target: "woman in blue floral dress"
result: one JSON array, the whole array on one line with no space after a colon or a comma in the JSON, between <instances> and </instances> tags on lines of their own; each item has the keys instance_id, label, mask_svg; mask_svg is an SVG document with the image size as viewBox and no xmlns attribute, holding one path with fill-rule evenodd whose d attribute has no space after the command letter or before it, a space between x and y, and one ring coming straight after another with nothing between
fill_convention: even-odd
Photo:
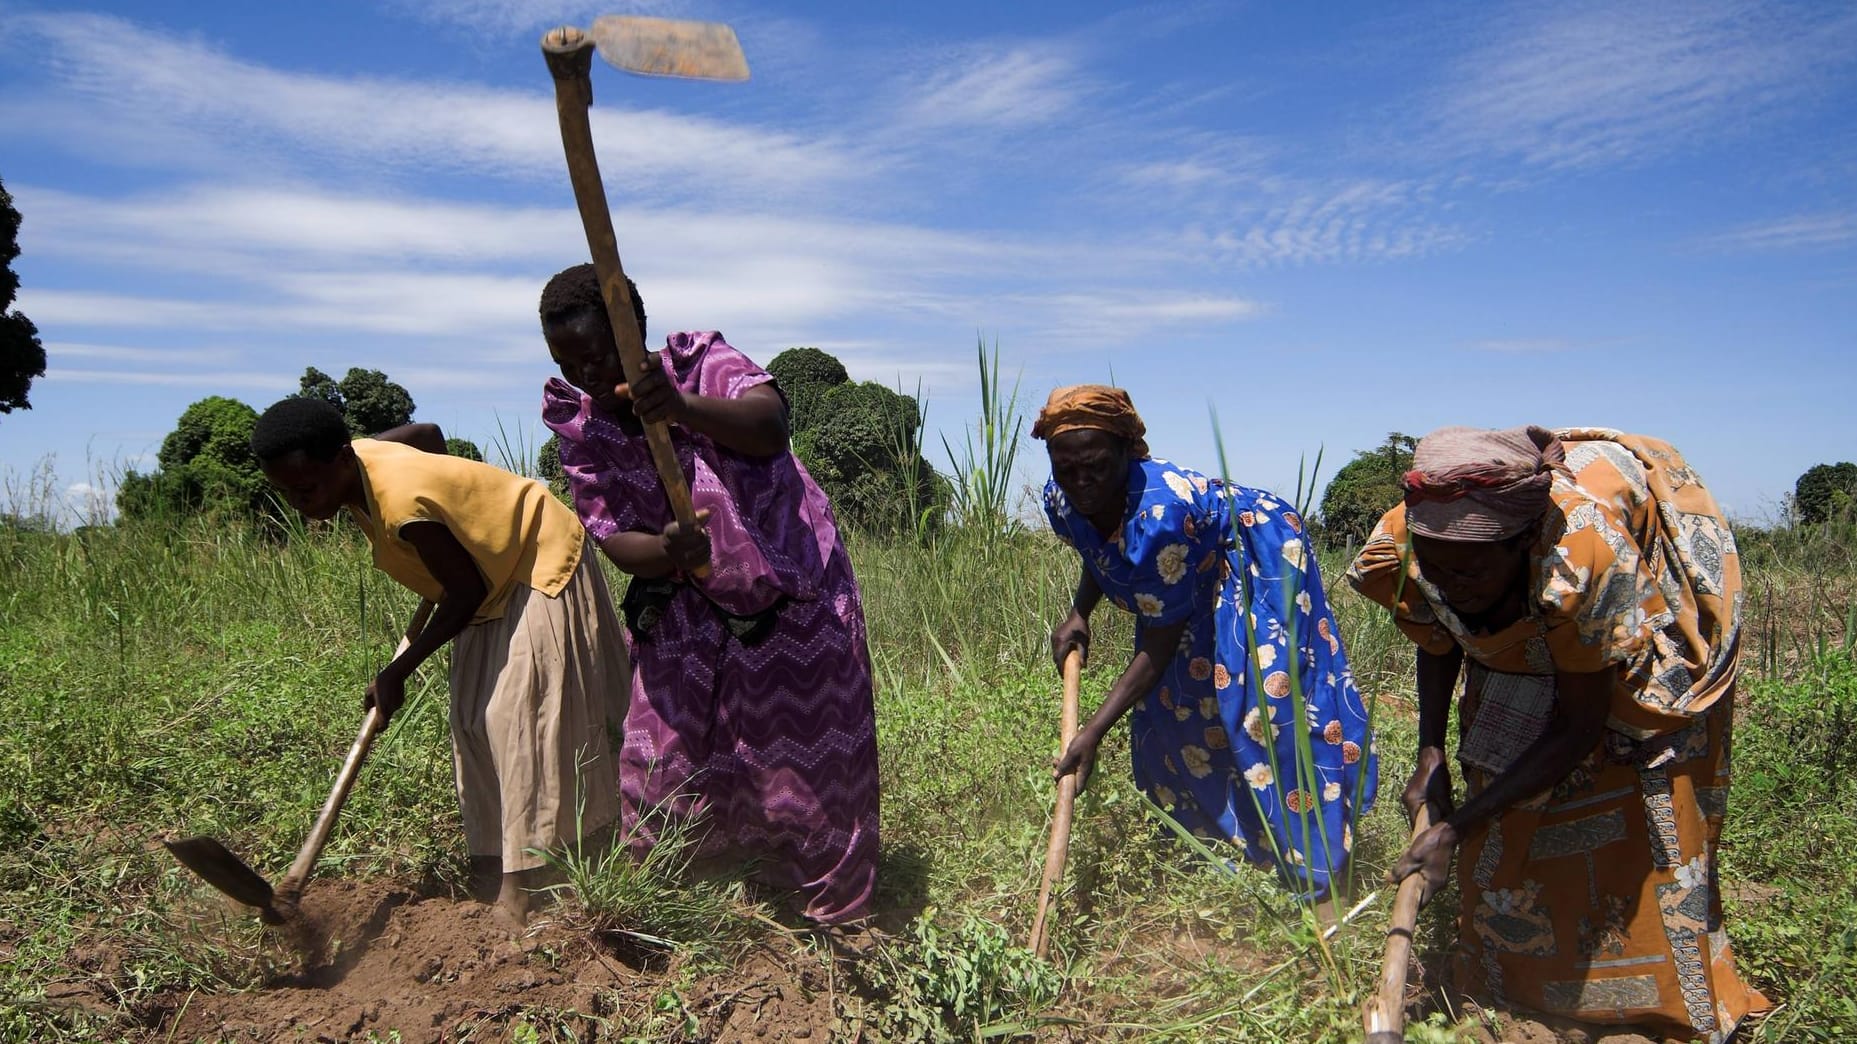
<instances>
[{"instance_id":1,"label":"woman in blue floral dress","mask_svg":"<svg viewBox=\"0 0 1857 1044\"><path fill-rule=\"evenodd\" d=\"M1054 391L1031 433L1046 441L1053 473L1045 489L1045 508L1056 536L1079 553L1083 566L1071 612L1052 632L1052 652L1060 665L1072 646L1088 652L1090 613L1103 597L1136 616L1134 657L1057 764L1058 777L1073 771L1086 784L1103 736L1130 709L1134 783L1194 836L1239 845L1248 861L1272 867L1313 893L1325 893L1351 852L1353 825L1371 805L1377 788L1377 761L1365 709L1352 677L1304 528L1291 505L1266 492L1220 482L1148 455L1143 424L1124 390L1083 384Z\"/></svg>"}]
</instances>

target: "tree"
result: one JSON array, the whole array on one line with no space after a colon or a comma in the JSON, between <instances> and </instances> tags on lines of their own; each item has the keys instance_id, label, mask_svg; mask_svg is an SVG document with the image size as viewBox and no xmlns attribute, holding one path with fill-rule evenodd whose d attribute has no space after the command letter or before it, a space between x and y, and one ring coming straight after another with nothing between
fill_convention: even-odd
<instances>
[{"instance_id":1,"label":"tree","mask_svg":"<svg viewBox=\"0 0 1857 1044\"><path fill-rule=\"evenodd\" d=\"M11 308L19 286L19 279L12 269L12 263L19 255L17 236L22 219L4 185L0 182L0 413L9 413L16 409L30 409L28 395L32 381L45 373L46 355L35 325L23 314Z\"/></svg>"},{"instance_id":2,"label":"tree","mask_svg":"<svg viewBox=\"0 0 1857 1044\"><path fill-rule=\"evenodd\" d=\"M1840 462L1836 464L1818 464L1804 472L1796 481L1792 507L1796 520L1809 525L1837 519L1841 513L1848 512L1853 502L1857 502L1857 464L1850 462Z\"/></svg>"},{"instance_id":3,"label":"tree","mask_svg":"<svg viewBox=\"0 0 1857 1044\"><path fill-rule=\"evenodd\" d=\"M307 368L300 380L300 389L297 397L312 398L327 402L339 411L343 411L345 403L338 382L333 378L312 366Z\"/></svg>"},{"instance_id":4,"label":"tree","mask_svg":"<svg viewBox=\"0 0 1857 1044\"><path fill-rule=\"evenodd\" d=\"M365 437L411 422L415 408L414 401L406 389L388 378L382 371L351 368L339 382L315 367L308 367L300 379L299 397L317 398L334 405L342 414L352 434Z\"/></svg>"},{"instance_id":5,"label":"tree","mask_svg":"<svg viewBox=\"0 0 1857 1044\"><path fill-rule=\"evenodd\" d=\"M537 471L540 477L558 495L564 495L568 485L567 478L560 459L560 444L558 435L552 434L543 443L537 453Z\"/></svg>"},{"instance_id":6,"label":"tree","mask_svg":"<svg viewBox=\"0 0 1857 1044\"><path fill-rule=\"evenodd\" d=\"M1411 468L1417 438L1393 431L1380 447L1358 453L1354 459L1337 471L1325 490L1321 505L1321 517L1325 534L1332 540L1347 540L1357 543L1364 542L1383 513L1401 501L1403 494L1402 476Z\"/></svg>"},{"instance_id":7,"label":"tree","mask_svg":"<svg viewBox=\"0 0 1857 1044\"><path fill-rule=\"evenodd\" d=\"M249 444L257 418L256 410L241 401L212 395L189 406L164 441L157 456L158 470L146 475L131 469L125 474L117 494L117 507L125 518L135 520L162 517L177 517L202 511L220 511L257 516L269 501L267 487Z\"/></svg>"},{"instance_id":8,"label":"tree","mask_svg":"<svg viewBox=\"0 0 1857 1044\"><path fill-rule=\"evenodd\" d=\"M852 382L840 360L814 347L800 347L781 352L767 366L788 401L793 448L832 503L838 518L863 529L891 533L913 531L922 519L936 517L935 506L943 501L945 483L920 452L921 413L917 400L874 382Z\"/></svg>"},{"instance_id":9,"label":"tree","mask_svg":"<svg viewBox=\"0 0 1857 1044\"><path fill-rule=\"evenodd\" d=\"M473 441L457 437L447 437L446 442L446 450L448 455L474 461L482 462L484 458L481 452Z\"/></svg>"},{"instance_id":10,"label":"tree","mask_svg":"<svg viewBox=\"0 0 1857 1044\"><path fill-rule=\"evenodd\" d=\"M781 352L766 367L789 402L789 424L794 431L809 430L817 421L819 408L825 394L832 389L849 381L848 373L840 361L816 347L797 347Z\"/></svg>"}]
</instances>

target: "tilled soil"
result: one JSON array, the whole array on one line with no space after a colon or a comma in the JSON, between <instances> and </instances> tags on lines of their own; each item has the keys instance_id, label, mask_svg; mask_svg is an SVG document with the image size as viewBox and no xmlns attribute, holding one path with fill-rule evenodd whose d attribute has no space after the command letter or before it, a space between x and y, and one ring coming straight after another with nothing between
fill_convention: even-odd
<instances>
[{"instance_id":1,"label":"tilled soil","mask_svg":"<svg viewBox=\"0 0 1857 1044\"><path fill-rule=\"evenodd\" d=\"M151 1039L183 1041L380 1041L433 1042L535 1039L524 1030L535 1029L540 1039L619 1039L656 1026L652 1039L735 1041L828 1038L834 1014L827 972L797 949L789 955L756 952L728 975L685 979L680 992L666 992L676 970L625 957L583 932L542 918L521 930L500 919L491 907L444 897L424 897L394 884L321 882L307 892L298 917L277 936L297 957L255 991L219 995L193 994L169 998L152 1016Z\"/></svg>"}]
</instances>

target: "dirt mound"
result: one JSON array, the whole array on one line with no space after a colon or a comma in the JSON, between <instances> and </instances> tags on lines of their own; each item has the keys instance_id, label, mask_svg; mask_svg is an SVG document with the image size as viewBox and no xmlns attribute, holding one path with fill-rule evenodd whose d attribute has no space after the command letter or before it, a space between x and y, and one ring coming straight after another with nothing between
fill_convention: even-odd
<instances>
[{"instance_id":1,"label":"dirt mound","mask_svg":"<svg viewBox=\"0 0 1857 1044\"><path fill-rule=\"evenodd\" d=\"M713 1042L877 1039L865 1021L882 1002L863 980L873 961L883 962L887 936L882 931L810 937L776 929L729 957L727 969L697 971L660 952L620 938L604 939L546 916L518 931L482 904L422 892L405 882L313 882L293 923L268 932L260 962L274 970L248 992L175 994L132 1003L103 984L121 979L122 945L105 932L69 954L73 970L85 973L46 993L46 1006L108 1020L114 1037L147 1041L365 1041L430 1042L538 1040ZM1471 1008L1477 1018L1467 1040L1527 1044L1653 1044L1644 1036L1539 1022L1509 1013ZM1217 945L1177 930L1143 950L1165 950L1193 965ZM1162 995L1180 992L1183 984L1138 961L1115 978ZM1091 1005L1062 1013L1079 1021L1066 1028L1051 1027L1041 1040L1091 1040ZM1415 973L1414 984L1429 982L1436 969L1428 962Z\"/></svg>"},{"instance_id":2,"label":"dirt mound","mask_svg":"<svg viewBox=\"0 0 1857 1044\"><path fill-rule=\"evenodd\" d=\"M626 960L586 934L543 919L524 931L512 928L485 905L428 897L388 884L327 882L311 887L297 920L277 936L297 958L253 993L176 997L150 1036L173 1040L298 1041L396 1040L408 1042L515 1039L521 1029L538 1031L541 1039L603 1039L655 1019L667 1032L662 1039L740 1040L826 1038L833 1015L831 999L809 979L817 976L773 956L756 956L724 982L700 977L679 992L665 990L674 972L640 955Z\"/></svg>"}]
</instances>

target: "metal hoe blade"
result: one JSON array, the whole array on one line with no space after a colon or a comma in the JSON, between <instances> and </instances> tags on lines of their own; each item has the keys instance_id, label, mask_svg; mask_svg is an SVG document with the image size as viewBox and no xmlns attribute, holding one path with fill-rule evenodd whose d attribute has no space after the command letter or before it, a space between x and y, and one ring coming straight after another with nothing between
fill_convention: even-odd
<instances>
[{"instance_id":1,"label":"metal hoe blade","mask_svg":"<svg viewBox=\"0 0 1857 1044\"><path fill-rule=\"evenodd\" d=\"M630 16L607 15L596 19L589 33L603 59L617 68L638 74L725 81L747 80L750 71L735 33L727 24Z\"/></svg>"},{"instance_id":2,"label":"metal hoe blade","mask_svg":"<svg viewBox=\"0 0 1857 1044\"><path fill-rule=\"evenodd\" d=\"M174 857L213 887L244 905L267 910L273 905L274 893L271 885L220 842L207 836L181 839L167 839L162 842Z\"/></svg>"}]
</instances>

